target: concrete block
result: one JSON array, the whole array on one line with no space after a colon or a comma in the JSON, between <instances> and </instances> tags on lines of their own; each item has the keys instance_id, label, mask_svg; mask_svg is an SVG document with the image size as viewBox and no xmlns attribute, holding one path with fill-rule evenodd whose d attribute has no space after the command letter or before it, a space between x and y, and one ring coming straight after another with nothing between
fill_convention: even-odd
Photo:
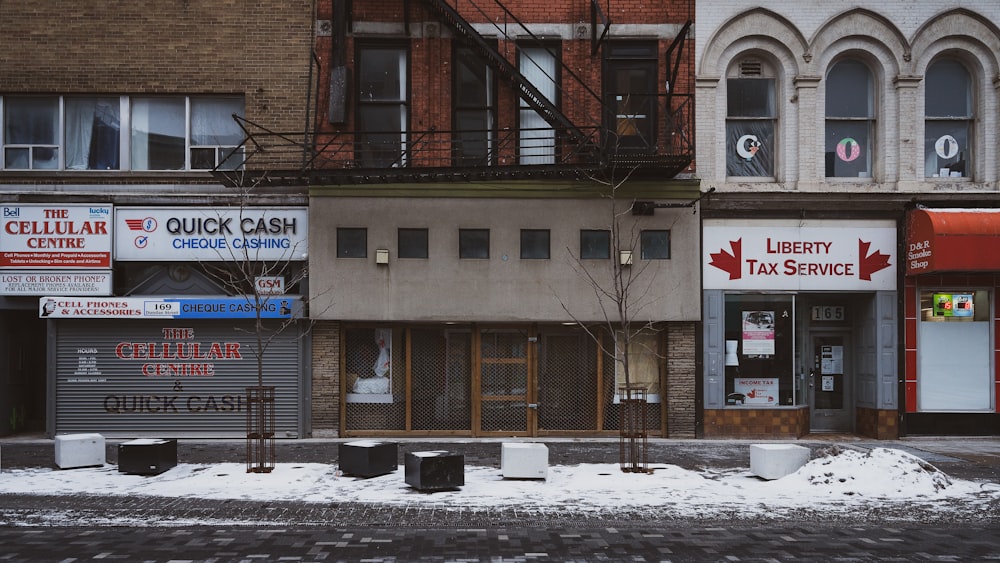
<instances>
[{"instance_id":1,"label":"concrete block","mask_svg":"<svg viewBox=\"0 0 1000 563\"><path fill-rule=\"evenodd\" d=\"M423 452L408 452L405 456L405 482L415 489L422 490L439 490L452 489L464 486L464 455L445 451L425 451Z\"/></svg>"},{"instance_id":2,"label":"concrete block","mask_svg":"<svg viewBox=\"0 0 1000 563\"><path fill-rule=\"evenodd\" d=\"M809 461L810 449L802 446L787 444L751 444L750 449L750 469L753 474L768 480L778 479L795 472Z\"/></svg>"},{"instance_id":3,"label":"concrete block","mask_svg":"<svg viewBox=\"0 0 1000 563\"><path fill-rule=\"evenodd\" d=\"M344 474L357 476L366 478L394 472L398 467L398 447L397 443L366 440L342 443L338 447L338 459L339 467Z\"/></svg>"},{"instance_id":4,"label":"concrete block","mask_svg":"<svg viewBox=\"0 0 1000 563\"><path fill-rule=\"evenodd\" d=\"M158 475L177 465L177 443L175 439L138 439L118 444L118 472L125 473L147 475Z\"/></svg>"},{"instance_id":5,"label":"concrete block","mask_svg":"<svg viewBox=\"0 0 1000 563\"><path fill-rule=\"evenodd\" d=\"M537 443L503 442L501 452L501 473L504 478L539 479L546 479L548 467L548 449L545 444Z\"/></svg>"},{"instance_id":6,"label":"concrete block","mask_svg":"<svg viewBox=\"0 0 1000 563\"><path fill-rule=\"evenodd\" d=\"M76 434L57 435L54 440L55 465L61 469L97 466L103 466L106 461L105 439L102 434L90 433Z\"/></svg>"}]
</instances>

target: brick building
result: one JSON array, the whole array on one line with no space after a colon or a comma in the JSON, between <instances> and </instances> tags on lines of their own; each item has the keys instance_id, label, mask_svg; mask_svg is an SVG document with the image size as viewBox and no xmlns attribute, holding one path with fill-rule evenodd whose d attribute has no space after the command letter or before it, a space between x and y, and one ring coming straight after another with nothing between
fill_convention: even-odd
<instances>
[{"instance_id":1,"label":"brick building","mask_svg":"<svg viewBox=\"0 0 1000 563\"><path fill-rule=\"evenodd\" d=\"M303 250L308 240L305 187L233 182L233 172L241 168L243 128L232 116L275 130L303 130L312 118L309 102L316 73L311 57L314 36L312 4L301 1L225 2L192 0L146 3L81 1L72 3L0 3L0 144L0 205L5 211L0 239L0 354L8 368L0 372L0 434L28 431L99 431L108 435L237 436L245 433L245 386L256 383L254 314L243 313L255 292L240 275L242 267L282 264L288 304L298 304L305 257L281 247L289 242ZM295 321L268 349L265 367L281 398L278 423L285 435L301 435L309 431L299 405L307 402L305 327ZM279 311L263 321L268 333L293 317Z\"/></svg>"},{"instance_id":2,"label":"brick building","mask_svg":"<svg viewBox=\"0 0 1000 563\"><path fill-rule=\"evenodd\" d=\"M651 435L695 436L695 334L701 314L698 277L699 189L694 177L690 22L693 9L689 2L530 2L518 0L352 2L337 0L319 4L316 51L321 70L314 149L305 164L293 157L269 164L269 180L310 185L310 314L313 321L311 422L313 435L590 435L619 432L625 358L629 363L629 384L647 397L645 423ZM276 154L296 155L295 144L262 128L252 130L248 166Z\"/></svg>"},{"instance_id":3,"label":"brick building","mask_svg":"<svg viewBox=\"0 0 1000 563\"><path fill-rule=\"evenodd\" d=\"M716 189L703 209L703 427L703 436L794 437L810 432L851 432L880 439L920 433L998 434L1000 384L997 241L1000 158L997 148L1000 64L997 2L881 2L849 7L835 2L783 2L766 0L753 3L724 1L698 3L695 39L698 167L704 190Z\"/></svg>"}]
</instances>

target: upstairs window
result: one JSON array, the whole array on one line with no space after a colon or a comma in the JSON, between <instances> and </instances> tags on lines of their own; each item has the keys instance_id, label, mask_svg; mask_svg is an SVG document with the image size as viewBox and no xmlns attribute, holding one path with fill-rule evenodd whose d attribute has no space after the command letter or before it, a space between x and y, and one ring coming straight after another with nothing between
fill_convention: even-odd
<instances>
[{"instance_id":1,"label":"upstairs window","mask_svg":"<svg viewBox=\"0 0 1000 563\"><path fill-rule=\"evenodd\" d=\"M547 229L522 229L520 233L521 244L520 245L520 255L521 259L550 259L550 231Z\"/></svg>"},{"instance_id":2,"label":"upstairs window","mask_svg":"<svg viewBox=\"0 0 1000 563\"><path fill-rule=\"evenodd\" d=\"M454 94L454 121L453 158L456 166L486 166L492 164L496 113L495 89L492 70L470 47L458 47L455 51Z\"/></svg>"},{"instance_id":3,"label":"upstairs window","mask_svg":"<svg viewBox=\"0 0 1000 563\"><path fill-rule=\"evenodd\" d=\"M657 42L612 42L605 45L605 93L607 101L606 107L613 113L605 117L606 127L612 134L612 138L608 139L611 151L644 152L656 147L657 106L659 81L657 75Z\"/></svg>"},{"instance_id":4,"label":"upstairs window","mask_svg":"<svg viewBox=\"0 0 1000 563\"><path fill-rule=\"evenodd\" d=\"M727 176L758 177L773 177L776 139L777 110L776 105L776 82L770 67L761 59L748 58L736 65L726 83L727 118L726 123L726 162Z\"/></svg>"},{"instance_id":5,"label":"upstairs window","mask_svg":"<svg viewBox=\"0 0 1000 563\"><path fill-rule=\"evenodd\" d=\"M835 63L826 77L826 110L825 161L826 177L872 178L875 112L874 107L874 87L871 71L865 64L857 60L848 59Z\"/></svg>"},{"instance_id":6,"label":"upstairs window","mask_svg":"<svg viewBox=\"0 0 1000 563\"><path fill-rule=\"evenodd\" d=\"M556 137L554 128L535 110L527 102L519 98L519 137L520 165L543 164L554 164L556 153ZM519 69L537 91L554 104L558 103L556 72L558 63L554 48L520 46L518 51L519 57Z\"/></svg>"},{"instance_id":7,"label":"upstairs window","mask_svg":"<svg viewBox=\"0 0 1000 563\"><path fill-rule=\"evenodd\" d=\"M489 259L489 254L490 233L489 229L459 229L459 257L463 259Z\"/></svg>"},{"instance_id":8,"label":"upstairs window","mask_svg":"<svg viewBox=\"0 0 1000 563\"><path fill-rule=\"evenodd\" d=\"M408 114L407 69L407 52L404 47L381 46L359 46L356 59L357 63L356 74L358 83L357 124L358 129L356 155L361 166L369 168L406 167L406 138Z\"/></svg>"},{"instance_id":9,"label":"upstairs window","mask_svg":"<svg viewBox=\"0 0 1000 563\"><path fill-rule=\"evenodd\" d=\"M973 86L970 74L961 62L952 58L943 58L932 63L928 68L924 82L925 88L925 176L930 177L963 177L972 175L971 165L974 115Z\"/></svg>"},{"instance_id":10,"label":"upstairs window","mask_svg":"<svg viewBox=\"0 0 1000 563\"><path fill-rule=\"evenodd\" d=\"M158 171L209 170L218 167L234 170L243 164L242 151L235 151L244 134L232 116L244 114L244 100L239 97L195 97L173 96L150 97L106 96L9 96L2 99L3 142L2 167L7 170L107 171L112 170Z\"/></svg>"},{"instance_id":11,"label":"upstairs window","mask_svg":"<svg viewBox=\"0 0 1000 563\"><path fill-rule=\"evenodd\" d=\"M367 258L367 230L364 228L337 228L337 258Z\"/></svg>"},{"instance_id":12,"label":"upstairs window","mask_svg":"<svg viewBox=\"0 0 1000 563\"><path fill-rule=\"evenodd\" d=\"M670 258L670 243L668 230L642 230L640 236L640 244L641 258L644 260L666 260Z\"/></svg>"},{"instance_id":13,"label":"upstairs window","mask_svg":"<svg viewBox=\"0 0 1000 563\"><path fill-rule=\"evenodd\" d=\"M59 115L59 97L24 98L7 96L4 100L4 168L26 170L30 169L53 170L60 168Z\"/></svg>"}]
</instances>

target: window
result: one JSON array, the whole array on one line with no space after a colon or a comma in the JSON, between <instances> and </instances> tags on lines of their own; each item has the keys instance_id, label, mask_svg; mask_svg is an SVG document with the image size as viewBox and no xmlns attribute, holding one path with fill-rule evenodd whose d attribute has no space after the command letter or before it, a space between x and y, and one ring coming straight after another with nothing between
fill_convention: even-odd
<instances>
[{"instance_id":1,"label":"window","mask_svg":"<svg viewBox=\"0 0 1000 563\"><path fill-rule=\"evenodd\" d=\"M459 254L460 258L478 259L489 259L489 247L490 231L487 229L460 229L459 234Z\"/></svg>"},{"instance_id":2,"label":"window","mask_svg":"<svg viewBox=\"0 0 1000 563\"><path fill-rule=\"evenodd\" d=\"M121 152L121 100L117 97L67 97L65 101L66 112L65 133L66 147L65 168L69 170L120 170Z\"/></svg>"},{"instance_id":3,"label":"window","mask_svg":"<svg viewBox=\"0 0 1000 563\"><path fill-rule=\"evenodd\" d=\"M4 99L4 167L8 169L37 169L50 170L59 168L59 99L55 97L25 98L8 97Z\"/></svg>"},{"instance_id":4,"label":"window","mask_svg":"<svg viewBox=\"0 0 1000 563\"><path fill-rule=\"evenodd\" d=\"M358 51L356 72L358 84L357 122L358 128L356 155L362 167L379 168L406 166L407 96L407 53L404 48L388 46L361 46Z\"/></svg>"},{"instance_id":5,"label":"window","mask_svg":"<svg viewBox=\"0 0 1000 563\"><path fill-rule=\"evenodd\" d=\"M606 230L580 230L580 259L610 259L610 231Z\"/></svg>"},{"instance_id":6,"label":"window","mask_svg":"<svg viewBox=\"0 0 1000 563\"><path fill-rule=\"evenodd\" d=\"M991 318L991 292L986 290L950 288L920 290L920 316L917 329L918 386L917 390L918 410L945 412L994 412L991 389L993 385Z\"/></svg>"},{"instance_id":7,"label":"window","mask_svg":"<svg viewBox=\"0 0 1000 563\"><path fill-rule=\"evenodd\" d=\"M622 42L606 44L606 105L613 113L606 118L607 129L615 133L613 138L608 140L613 150L646 150L656 146L657 100L657 46L655 42Z\"/></svg>"},{"instance_id":8,"label":"window","mask_svg":"<svg viewBox=\"0 0 1000 563\"><path fill-rule=\"evenodd\" d=\"M525 101L519 98L519 135L520 165L541 164L555 164L556 144L555 131L549 123ZM556 72L557 66L555 50L544 47L529 47L521 46L519 50L519 68L522 75L547 99L555 105L558 101Z\"/></svg>"},{"instance_id":9,"label":"window","mask_svg":"<svg viewBox=\"0 0 1000 563\"><path fill-rule=\"evenodd\" d=\"M400 228L398 231L398 254L399 258L428 259L428 230L424 228Z\"/></svg>"},{"instance_id":10,"label":"window","mask_svg":"<svg viewBox=\"0 0 1000 563\"><path fill-rule=\"evenodd\" d=\"M643 230L640 235L641 258L645 260L664 260L670 258L669 235L669 230Z\"/></svg>"},{"instance_id":11,"label":"window","mask_svg":"<svg viewBox=\"0 0 1000 563\"><path fill-rule=\"evenodd\" d=\"M794 296L780 295L729 294L725 296L724 327L726 355L724 359L726 406L769 406L803 404L807 401L801 381L796 381L795 375L799 369L795 364L795 349Z\"/></svg>"},{"instance_id":12,"label":"window","mask_svg":"<svg viewBox=\"0 0 1000 563\"><path fill-rule=\"evenodd\" d=\"M945 58L933 62L928 68L924 82L925 90L925 176L930 177L959 177L972 175L971 160L974 116L972 80L966 67L956 59Z\"/></svg>"},{"instance_id":13,"label":"window","mask_svg":"<svg viewBox=\"0 0 1000 563\"><path fill-rule=\"evenodd\" d=\"M483 59L477 55L473 49L462 46L455 49L454 96L454 134L453 155L455 166L484 166L492 164L496 107L493 77L492 71Z\"/></svg>"},{"instance_id":14,"label":"window","mask_svg":"<svg viewBox=\"0 0 1000 563\"><path fill-rule=\"evenodd\" d=\"M342 258L367 258L367 233L365 228L337 228L337 257Z\"/></svg>"},{"instance_id":15,"label":"window","mask_svg":"<svg viewBox=\"0 0 1000 563\"><path fill-rule=\"evenodd\" d=\"M219 165L222 169L235 170L242 165L242 153L233 152L243 139L243 132L239 125L233 118L233 114L241 115L243 111L243 100L232 98L191 98L191 122L189 139L192 169L212 169Z\"/></svg>"},{"instance_id":16,"label":"window","mask_svg":"<svg viewBox=\"0 0 1000 563\"><path fill-rule=\"evenodd\" d=\"M520 248L520 255L521 259L550 259L550 231L546 229L522 229L520 232L521 243Z\"/></svg>"},{"instance_id":17,"label":"window","mask_svg":"<svg viewBox=\"0 0 1000 563\"><path fill-rule=\"evenodd\" d=\"M726 162L728 176L774 177L774 160L776 152L776 129L777 115L775 91L776 85L772 68L760 59L752 58L741 61L734 70L735 75L727 79Z\"/></svg>"},{"instance_id":18,"label":"window","mask_svg":"<svg viewBox=\"0 0 1000 563\"><path fill-rule=\"evenodd\" d=\"M238 97L198 97L58 96L30 97L8 96L3 99L3 168L10 170L135 170L139 171L208 170L220 166L233 170L243 164L242 151L234 151L243 139L243 133L232 116L244 114L244 100Z\"/></svg>"},{"instance_id":19,"label":"window","mask_svg":"<svg viewBox=\"0 0 1000 563\"><path fill-rule=\"evenodd\" d=\"M825 164L827 177L839 177L870 178L872 174L872 163L874 139L874 95L873 82L870 69L860 61L848 59L835 63L826 77L826 109Z\"/></svg>"}]
</instances>

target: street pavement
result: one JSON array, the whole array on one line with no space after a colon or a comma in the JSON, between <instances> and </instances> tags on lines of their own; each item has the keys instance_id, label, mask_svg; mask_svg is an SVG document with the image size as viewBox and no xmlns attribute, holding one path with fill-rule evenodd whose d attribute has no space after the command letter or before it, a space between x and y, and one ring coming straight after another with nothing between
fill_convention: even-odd
<instances>
[{"instance_id":1,"label":"street pavement","mask_svg":"<svg viewBox=\"0 0 1000 563\"><path fill-rule=\"evenodd\" d=\"M0 557L0 561L78 561L98 559L125 561L364 561L377 562L456 561L1000 561L1000 515L995 504L985 513L926 519L922 512L908 519L905 506L887 514L874 511L832 518L806 509L799 518L748 520L744 518L701 520L666 518L654 509L633 509L581 515L565 507L528 512L507 506L455 510L423 505L388 506L375 503L316 503L175 498L0 494ZM848 436L812 435L792 443L810 448L814 455L832 447L866 450L877 447L898 448L923 459L953 478L1000 483L1000 437L940 437L877 441ZM689 470L748 468L750 441L649 439L647 449L651 463L669 463ZM391 439L399 444L400 465L407 451L449 450L464 454L467 465L498 466L502 439ZM549 451L549 464L618 463L618 439L545 438ZM0 438L0 472L13 468L54 467L54 441L37 436ZM179 463L245 463L246 445L244 440L179 440ZM305 439L276 442L277 463L336 463L339 443L352 440ZM61 524L56 515L72 514L88 526ZM117 463L116 441L108 440L107 463Z\"/></svg>"}]
</instances>

